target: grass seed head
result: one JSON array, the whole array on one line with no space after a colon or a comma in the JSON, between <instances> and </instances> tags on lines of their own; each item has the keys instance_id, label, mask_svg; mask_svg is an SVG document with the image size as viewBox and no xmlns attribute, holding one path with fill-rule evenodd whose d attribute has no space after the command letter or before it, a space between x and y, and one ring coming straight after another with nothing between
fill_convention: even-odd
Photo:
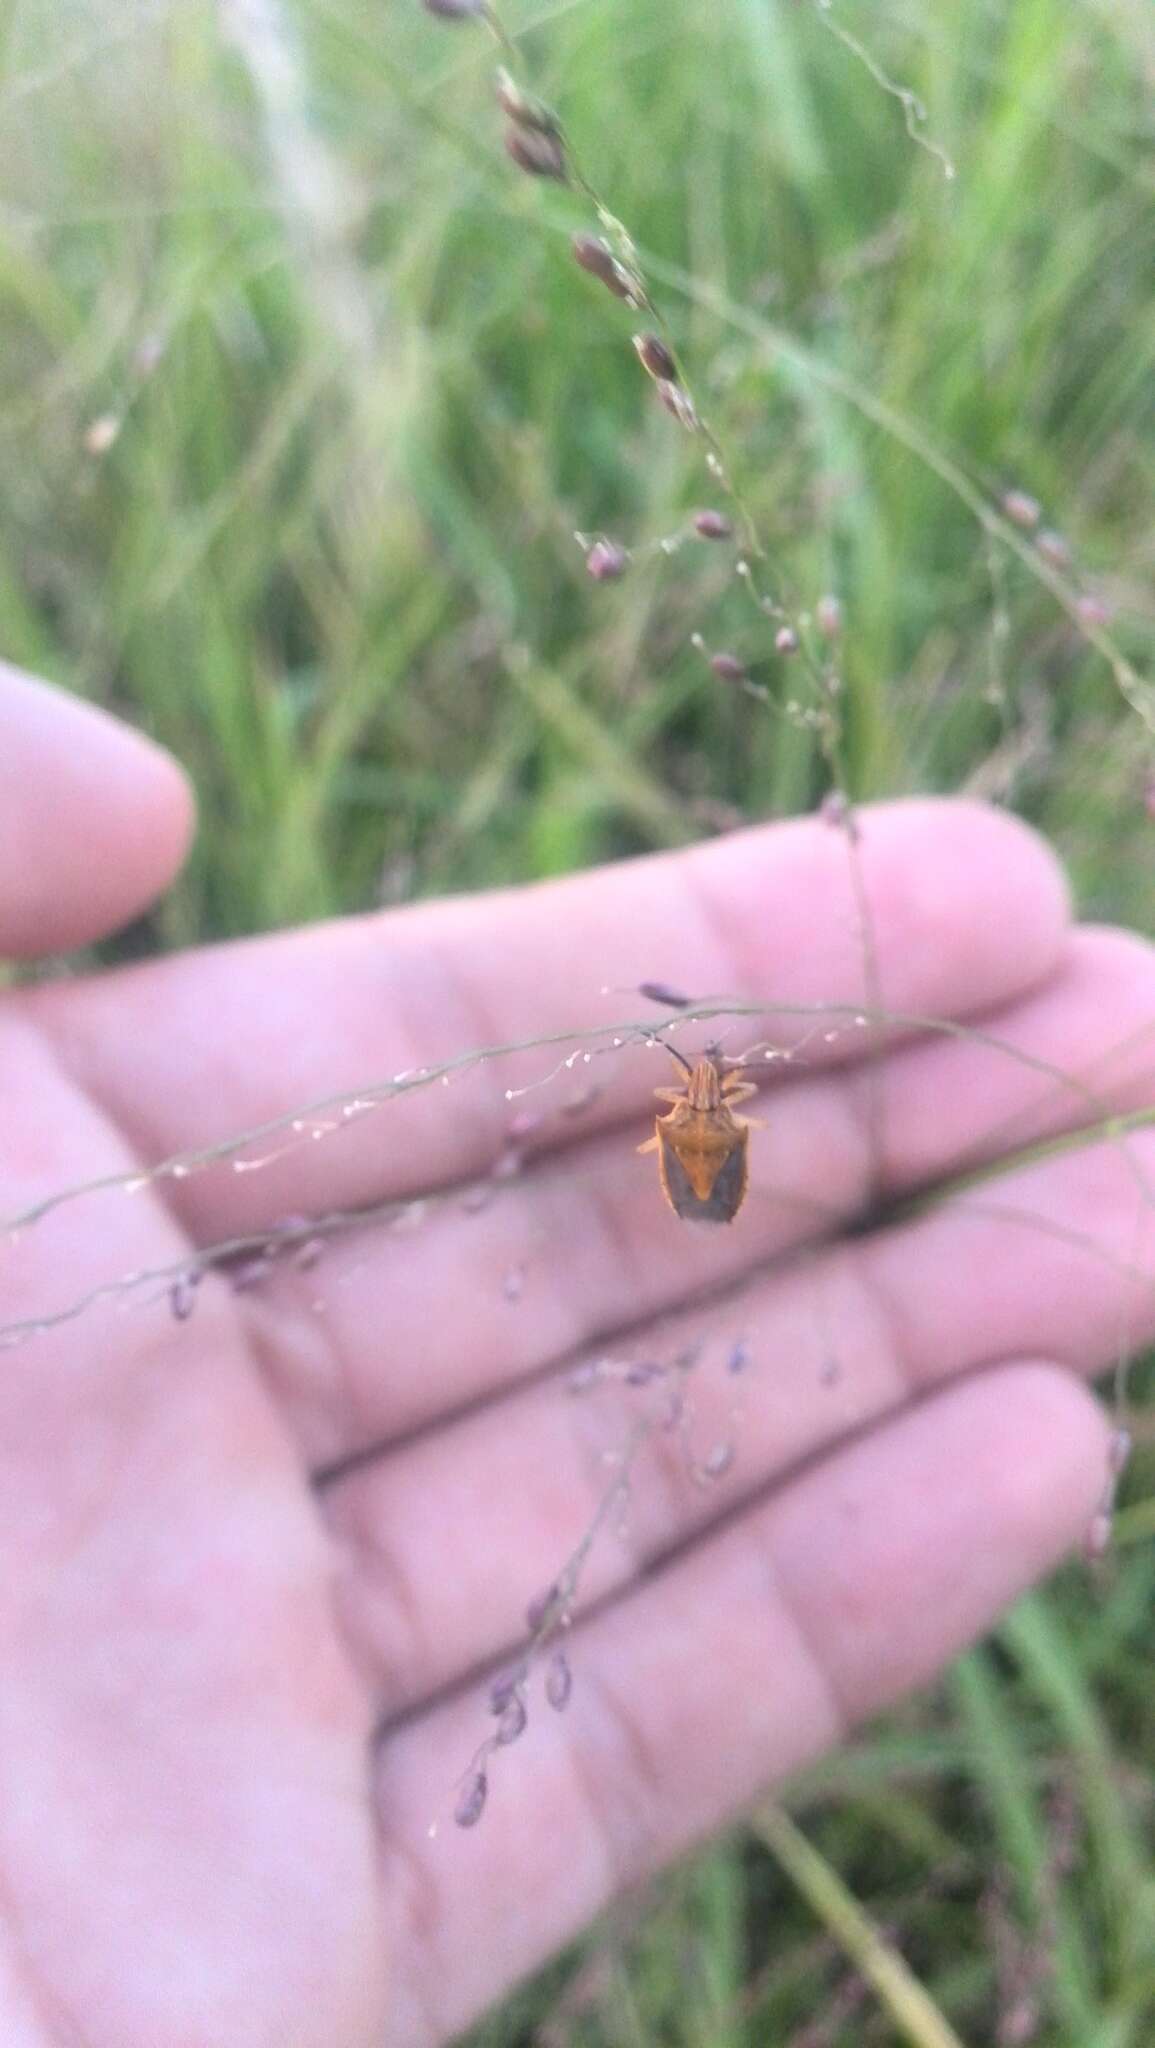
<instances>
[{"instance_id":1,"label":"grass seed head","mask_svg":"<svg viewBox=\"0 0 1155 2048\"><path fill-rule=\"evenodd\" d=\"M488 1779L484 1770L478 1769L471 1773L463 1788L454 1811L455 1823L462 1828L469 1828L477 1824L484 1810L488 1792Z\"/></svg>"},{"instance_id":2,"label":"grass seed head","mask_svg":"<svg viewBox=\"0 0 1155 2048\"><path fill-rule=\"evenodd\" d=\"M618 262L608 244L600 237L589 234L577 234L572 238L571 249L575 260L585 271L598 279L617 297L632 302L636 300L637 290L634 282L622 265Z\"/></svg>"},{"instance_id":3,"label":"grass seed head","mask_svg":"<svg viewBox=\"0 0 1155 2048\"><path fill-rule=\"evenodd\" d=\"M642 364L648 374L656 380L678 384L677 366L672 353L660 336L650 331L633 336L633 345Z\"/></svg>"},{"instance_id":4,"label":"grass seed head","mask_svg":"<svg viewBox=\"0 0 1155 2048\"><path fill-rule=\"evenodd\" d=\"M603 538L594 542L586 556L587 573L597 582L618 580L626 569L629 557L626 550L619 543Z\"/></svg>"},{"instance_id":5,"label":"grass seed head","mask_svg":"<svg viewBox=\"0 0 1155 2048\"><path fill-rule=\"evenodd\" d=\"M514 163L528 175L555 180L564 183L568 181L568 176L564 148L557 133L511 123L505 134L504 140L506 152Z\"/></svg>"},{"instance_id":6,"label":"grass seed head","mask_svg":"<svg viewBox=\"0 0 1155 2048\"><path fill-rule=\"evenodd\" d=\"M655 388L658 398L664 407L687 431L696 432L700 425L699 417L690 395L675 381L663 378L656 380Z\"/></svg>"},{"instance_id":7,"label":"grass seed head","mask_svg":"<svg viewBox=\"0 0 1155 2048\"><path fill-rule=\"evenodd\" d=\"M1036 543L1039 555L1052 567L1061 570L1070 568L1072 563L1072 552L1069 544L1063 536L1053 529L1047 529L1037 534Z\"/></svg>"},{"instance_id":8,"label":"grass seed head","mask_svg":"<svg viewBox=\"0 0 1155 2048\"><path fill-rule=\"evenodd\" d=\"M572 1673L565 1653L559 1649L552 1655L546 1672L545 1687L546 1697L551 1707L560 1712L567 1705L572 1689Z\"/></svg>"},{"instance_id":9,"label":"grass seed head","mask_svg":"<svg viewBox=\"0 0 1155 2048\"><path fill-rule=\"evenodd\" d=\"M540 100L524 92L504 67L497 70L495 90L498 102L505 114L517 128L557 139L560 135L560 125L554 113Z\"/></svg>"},{"instance_id":10,"label":"grass seed head","mask_svg":"<svg viewBox=\"0 0 1155 2048\"><path fill-rule=\"evenodd\" d=\"M640 984L637 991L639 995L651 1001L677 1009L690 1008L691 998L667 983L650 980Z\"/></svg>"},{"instance_id":11,"label":"grass seed head","mask_svg":"<svg viewBox=\"0 0 1155 2048\"><path fill-rule=\"evenodd\" d=\"M1088 628L1104 628L1111 624L1113 616L1112 606L1100 595L1093 592L1086 592L1078 598L1076 608L1080 623Z\"/></svg>"},{"instance_id":12,"label":"grass seed head","mask_svg":"<svg viewBox=\"0 0 1155 2048\"><path fill-rule=\"evenodd\" d=\"M735 682L743 681L747 675L746 665L735 655L725 650L713 655L710 659L710 666L714 674L724 681Z\"/></svg>"},{"instance_id":13,"label":"grass seed head","mask_svg":"<svg viewBox=\"0 0 1155 2048\"><path fill-rule=\"evenodd\" d=\"M1024 490L1012 489L1004 493L1001 502L1004 513L1014 524L1027 531L1032 530L1038 526L1042 514L1039 502Z\"/></svg>"},{"instance_id":14,"label":"grass seed head","mask_svg":"<svg viewBox=\"0 0 1155 2048\"><path fill-rule=\"evenodd\" d=\"M818 599L815 608L815 625L820 635L829 642L837 640L841 635L843 627L843 615L841 603L837 597L831 594L825 594Z\"/></svg>"},{"instance_id":15,"label":"grass seed head","mask_svg":"<svg viewBox=\"0 0 1155 2048\"><path fill-rule=\"evenodd\" d=\"M497 1743L501 1746L507 1746L517 1740L526 1728L528 1716L524 1700L516 1693L510 1700L499 1718L496 1736Z\"/></svg>"}]
</instances>

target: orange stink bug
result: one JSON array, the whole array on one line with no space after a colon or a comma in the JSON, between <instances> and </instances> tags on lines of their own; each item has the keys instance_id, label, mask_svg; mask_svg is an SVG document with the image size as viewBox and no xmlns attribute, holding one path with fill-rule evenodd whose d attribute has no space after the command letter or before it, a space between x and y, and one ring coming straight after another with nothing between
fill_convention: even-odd
<instances>
[{"instance_id":1,"label":"orange stink bug","mask_svg":"<svg viewBox=\"0 0 1155 2048\"><path fill-rule=\"evenodd\" d=\"M744 1199L748 1183L748 1139L752 1121L734 1114L734 1106L757 1092L753 1084L742 1079L739 1072L723 1073L717 1049L705 1053L693 1066L672 1046L666 1047L688 1076L686 1087L657 1089L656 1096L673 1107L656 1119L654 1136L638 1148L641 1153L657 1150L662 1189L672 1210L685 1220L732 1223Z\"/></svg>"}]
</instances>

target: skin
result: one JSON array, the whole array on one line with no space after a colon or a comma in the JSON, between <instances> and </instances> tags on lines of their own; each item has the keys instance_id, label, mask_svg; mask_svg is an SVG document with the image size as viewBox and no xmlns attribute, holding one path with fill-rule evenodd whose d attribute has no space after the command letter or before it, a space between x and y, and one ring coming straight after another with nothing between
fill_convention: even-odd
<instances>
[{"instance_id":1,"label":"skin","mask_svg":"<svg viewBox=\"0 0 1155 2048\"><path fill-rule=\"evenodd\" d=\"M871 1158L872 1085L853 1032L779 1073L751 1148L751 1189L733 1229L695 1230L672 1216L637 1145L652 1124L658 1054L604 1062L605 1092L551 1157L477 1213L448 1200L419 1229L366 1231L244 1293L208 1280L183 1323L165 1308L99 1308L4 1356L0 1390L0 2036L8 2048L424 2048L447 2037L636 1881L936 1670L1083 1535L1102 1492L1109 1432L1080 1377L1111 1362L1120 1332L1120 1261L1136 1257L1137 1180L1115 1146L1097 1145L1001 1180L993 1196L862 1237L839 1232L873 1185L898 1194L951 1165L1087 1119L1086 1101L977 1041L897 1035L886 1053L882 1158ZM317 1096L483 1043L607 1019L603 987L654 977L783 1002L857 1001L862 981L841 837L807 820L526 891L451 901L6 993L2 1007L0 1199L7 1215L52 1189L215 1140ZM1071 928L1063 882L1048 849L1015 821L967 804L912 803L864 814L862 850L889 1007L982 1021L986 1030L1080 1073L1117 1107L1147 1100L1155 960L1132 936ZM252 1175L222 1170L71 1203L3 1247L5 1316L35 1314L107 1278L284 1216L469 1179L501 1150L507 1070L485 1066L455 1093L429 1087ZM0 947L25 959L107 933L167 886L190 837L189 792L169 759L111 721L10 673L0 679ZM734 1467L713 1491L693 1485L669 1434L648 1444L626 1524L592 1552L569 1652L575 1688L564 1714L534 1697L522 1742L498 1756L482 1824L429 1835L485 1727L482 1672L517 1649L525 1603L561 1566L595 1513L629 1397L563 1391L574 1355L664 1356L695 1331L711 1338L694 1384L695 1438L705 1446L731 1428L734 1386L719 1361L740 1331L751 1355ZM734 1306L694 1309L696 1288L746 1283ZM1134 1337L1150 1328L1150 1289L1131 1304Z\"/></svg>"}]
</instances>

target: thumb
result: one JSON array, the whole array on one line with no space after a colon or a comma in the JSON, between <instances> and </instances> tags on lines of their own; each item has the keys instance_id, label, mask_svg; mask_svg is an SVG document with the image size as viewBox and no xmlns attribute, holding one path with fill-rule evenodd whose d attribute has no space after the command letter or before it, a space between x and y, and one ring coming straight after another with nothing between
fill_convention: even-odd
<instances>
[{"instance_id":1,"label":"thumb","mask_svg":"<svg viewBox=\"0 0 1155 2048\"><path fill-rule=\"evenodd\" d=\"M167 887L183 862L192 832L194 809L190 787L172 756L109 715L0 662L0 955L25 959L89 942L127 923Z\"/></svg>"}]
</instances>

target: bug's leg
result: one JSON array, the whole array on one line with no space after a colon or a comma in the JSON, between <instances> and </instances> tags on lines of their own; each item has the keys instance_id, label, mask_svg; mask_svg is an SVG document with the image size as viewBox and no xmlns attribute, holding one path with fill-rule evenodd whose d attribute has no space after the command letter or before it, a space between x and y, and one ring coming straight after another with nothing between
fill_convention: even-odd
<instances>
[{"instance_id":1,"label":"bug's leg","mask_svg":"<svg viewBox=\"0 0 1155 2048\"><path fill-rule=\"evenodd\" d=\"M682 1102L685 1098L685 1090L680 1088L658 1087L653 1092L656 1099L676 1104Z\"/></svg>"},{"instance_id":2,"label":"bug's leg","mask_svg":"<svg viewBox=\"0 0 1155 2048\"><path fill-rule=\"evenodd\" d=\"M656 1134L636 1148L638 1154L645 1154L659 1149L660 1141Z\"/></svg>"},{"instance_id":3,"label":"bug's leg","mask_svg":"<svg viewBox=\"0 0 1155 2048\"><path fill-rule=\"evenodd\" d=\"M741 1079L738 1072L733 1072L724 1079L722 1090L723 1100L727 1108L733 1110L734 1105L757 1095L759 1091L755 1084ZM765 1120L740 1115L734 1119L740 1125L749 1129L758 1129L765 1128Z\"/></svg>"},{"instance_id":4,"label":"bug's leg","mask_svg":"<svg viewBox=\"0 0 1155 2048\"><path fill-rule=\"evenodd\" d=\"M723 1080L722 1093L728 1105L750 1098L759 1092L755 1084L740 1079L735 1075L730 1075Z\"/></svg>"}]
</instances>

